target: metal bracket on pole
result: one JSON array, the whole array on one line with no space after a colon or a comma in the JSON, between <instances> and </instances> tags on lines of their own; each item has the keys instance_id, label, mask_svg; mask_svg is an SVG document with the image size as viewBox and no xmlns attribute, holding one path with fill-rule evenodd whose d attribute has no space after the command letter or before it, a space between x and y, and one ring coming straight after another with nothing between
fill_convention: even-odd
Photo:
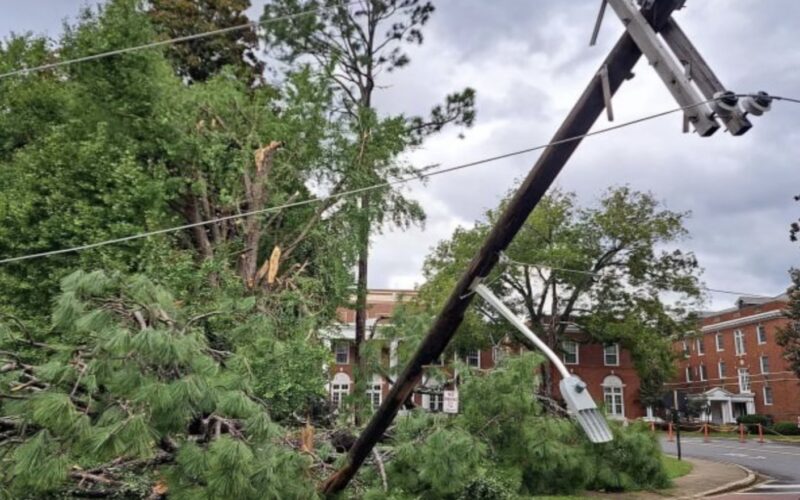
<instances>
[{"instance_id":1,"label":"metal bracket on pole","mask_svg":"<svg viewBox=\"0 0 800 500\"><path fill-rule=\"evenodd\" d=\"M707 100L695 89L672 55L661 42L653 29L641 13L630 0L607 0L625 26L628 33L648 60L680 106L686 107L684 112L694 127L698 134L704 137L711 135L721 127L714 118L714 112L708 103L702 103Z\"/></svg>"},{"instance_id":2,"label":"metal bracket on pole","mask_svg":"<svg viewBox=\"0 0 800 500\"><path fill-rule=\"evenodd\" d=\"M732 135L737 136L744 134L752 127L752 123L748 120L744 113L737 105L738 100L732 92L728 92L676 21L670 17L661 32L662 37L677 58L686 64L691 73L691 79L706 99L716 99L712 107ZM719 98L725 94L724 100Z\"/></svg>"},{"instance_id":3,"label":"metal bracket on pole","mask_svg":"<svg viewBox=\"0 0 800 500\"><path fill-rule=\"evenodd\" d=\"M596 43L606 8L607 4L607 0L601 0L601 4L596 20L592 35L590 41L590 46L594 46Z\"/></svg>"},{"instance_id":4,"label":"metal bracket on pole","mask_svg":"<svg viewBox=\"0 0 800 500\"><path fill-rule=\"evenodd\" d=\"M607 65L604 64L601 68L599 73L601 80L603 95L604 102L607 113L608 121L613 123L614 117L612 106L612 95L611 91Z\"/></svg>"}]
</instances>

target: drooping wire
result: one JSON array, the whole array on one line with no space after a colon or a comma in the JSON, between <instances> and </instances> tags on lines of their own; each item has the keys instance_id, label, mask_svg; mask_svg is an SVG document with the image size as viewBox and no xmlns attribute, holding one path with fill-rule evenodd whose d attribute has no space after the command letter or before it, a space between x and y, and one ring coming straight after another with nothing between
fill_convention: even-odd
<instances>
[{"instance_id":1,"label":"drooping wire","mask_svg":"<svg viewBox=\"0 0 800 500\"><path fill-rule=\"evenodd\" d=\"M0 265L15 262L80 251L129 241L183 230L250 216L275 212L282 210L343 198L370 191L407 183L441 175L518 156L546 148L580 140L618 130L713 102L714 98L689 105L677 107L575 136L502 154L489 157L436 170L432 169L439 164L428 165L420 169L419 173L373 185L272 207L171 227L72 247L0 259ZM774 99L799 103L800 99L777 96L773 96Z\"/></svg>"},{"instance_id":2,"label":"drooping wire","mask_svg":"<svg viewBox=\"0 0 800 500\"><path fill-rule=\"evenodd\" d=\"M76 58L41 65L29 68L21 68L0 74L0 79L42 71L55 68L99 59L122 54L185 42L215 36L226 33L252 28L256 28L273 23L341 7L347 7L357 2L357 0L352 0L341 4L325 7L319 7L263 20L264 21L253 21L233 26L188 35L169 39L156 41L140 45L122 48Z\"/></svg>"},{"instance_id":3,"label":"drooping wire","mask_svg":"<svg viewBox=\"0 0 800 500\"><path fill-rule=\"evenodd\" d=\"M540 263L531 263L523 262L512 259L503 253L503 259L510 265L514 265L522 267L537 268L541 268L568 273L584 275L595 277L602 277L603 273L576 269L556 267L548 264ZM699 289L711 292L758 298L771 299L775 297L761 294L752 293L708 287L704 286L698 286Z\"/></svg>"},{"instance_id":4,"label":"drooping wire","mask_svg":"<svg viewBox=\"0 0 800 500\"><path fill-rule=\"evenodd\" d=\"M585 133L580 135L544 144L538 145L453 166L436 170L430 170L435 164L423 167L418 174L414 174L398 179L315 198L308 199L267 208L240 213L172 227L140 233L72 247L0 259L0 264L4 264L21 261L80 251L183 230L251 216L270 213L351 196L370 191L407 183L454 172L465 169L521 155L550 147L584 139L624 128L706 104L711 101L703 101L692 105L677 107L672 109Z\"/></svg>"}]
</instances>

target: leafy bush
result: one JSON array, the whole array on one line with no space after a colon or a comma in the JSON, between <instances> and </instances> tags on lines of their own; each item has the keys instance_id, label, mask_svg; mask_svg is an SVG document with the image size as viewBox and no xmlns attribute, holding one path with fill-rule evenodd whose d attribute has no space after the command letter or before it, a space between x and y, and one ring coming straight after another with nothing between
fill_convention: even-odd
<instances>
[{"instance_id":1,"label":"leafy bush","mask_svg":"<svg viewBox=\"0 0 800 500\"><path fill-rule=\"evenodd\" d=\"M648 489L657 489L667 487L670 482L661 458L662 454L658 441L644 423L637 423L626 428L615 425L612 428L614 432L614 440L600 445L587 445L589 455L594 467L593 479L590 483L590 489L613 491Z\"/></svg>"},{"instance_id":2,"label":"leafy bush","mask_svg":"<svg viewBox=\"0 0 800 500\"><path fill-rule=\"evenodd\" d=\"M744 415L737 417L737 424L744 424L749 432L758 432L758 424L761 424L764 428L768 427L773 424L772 417L766 415L758 414L752 414L748 415Z\"/></svg>"},{"instance_id":3,"label":"leafy bush","mask_svg":"<svg viewBox=\"0 0 800 500\"><path fill-rule=\"evenodd\" d=\"M459 500L510 500L515 498L514 492L505 484L496 478L490 477L480 477L469 483L459 496Z\"/></svg>"},{"instance_id":4,"label":"leafy bush","mask_svg":"<svg viewBox=\"0 0 800 500\"><path fill-rule=\"evenodd\" d=\"M434 427L434 430L423 437L418 436L414 439L404 439L395 449L395 458L388 464L387 471L392 487L416 498L433 499L455 499L479 475L485 464L486 446L462 429ZM405 429L399 431L407 436L419 434L418 423L428 419L418 418Z\"/></svg>"},{"instance_id":5,"label":"leafy bush","mask_svg":"<svg viewBox=\"0 0 800 500\"><path fill-rule=\"evenodd\" d=\"M772 431L781 435L800 435L800 427L794 422L776 422L771 428Z\"/></svg>"}]
</instances>

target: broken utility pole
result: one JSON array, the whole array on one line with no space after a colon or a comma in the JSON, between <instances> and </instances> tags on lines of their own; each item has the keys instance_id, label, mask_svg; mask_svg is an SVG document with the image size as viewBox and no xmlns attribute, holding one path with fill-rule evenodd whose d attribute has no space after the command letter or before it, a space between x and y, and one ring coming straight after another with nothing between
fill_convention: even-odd
<instances>
[{"instance_id":1,"label":"broken utility pole","mask_svg":"<svg viewBox=\"0 0 800 500\"><path fill-rule=\"evenodd\" d=\"M632 74L632 70L644 51L678 102L685 107L685 119L694 126L701 136L709 135L719 128L714 115L720 114L701 96L655 35L671 22L671 12L683 6L685 0L645 0L640 10L636 10L630 0L603 0L601 14L609 2L628 29L614 46L577 102L512 199L454 289L419 347L379 408L350 450L345 464L325 481L321 488L322 494L333 495L345 488L393 420L401 406L410 396L422 377L424 366L433 363L443 352L463 320L464 313L473 299L472 289L491 272L502 252L510 243L603 110L609 108L611 97ZM682 47L682 52L697 71L703 68L713 75L688 41L677 36L668 44ZM718 91L717 79L706 77L708 90ZM735 130L741 134L747 129L741 122ZM737 116L731 108L725 115ZM599 31L599 19L594 32ZM746 119L743 115L735 120Z\"/></svg>"}]
</instances>

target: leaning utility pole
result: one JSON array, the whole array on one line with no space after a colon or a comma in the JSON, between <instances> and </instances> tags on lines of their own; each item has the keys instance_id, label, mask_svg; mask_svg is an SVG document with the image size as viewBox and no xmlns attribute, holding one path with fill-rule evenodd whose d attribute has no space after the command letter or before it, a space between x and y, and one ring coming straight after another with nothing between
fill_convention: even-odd
<instances>
[{"instance_id":1,"label":"leaning utility pole","mask_svg":"<svg viewBox=\"0 0 800 500\"><path fill-rule=\"evenodd\" d=\"M636 9L631 0L603 0L594 39L605 7L609 2L627 29L612 49L589 84L500 217L453 291L419 347L379 408L350 450L345 464L325 481L321 488L322 493L332 495L344 489L393 420L422 377L424 366L430 364L441 355L457 330L472 299L474 287L488 275L516 234L604 109L611 110L610 99L626 79L631 78L634 65L644 53L674 97L684 109L684 123L693 125L700 136L710 136L720 127L715 118L720 117L735 135L743 133L750 127L744 114L738 107L734 93L708 96L708 92L724 91L719 82L671 17L673 11L683 6L686 0L641 0L641 9ZM679 54L677 63L655 34L668 25L672 26L672 39L668 43ZM746 103L745 110L766 110L770 104L764 100ZM704 83L698 85L706 98L701 97L690 79L695 72L702 72Z\"/></svg>"}]
</instances>

